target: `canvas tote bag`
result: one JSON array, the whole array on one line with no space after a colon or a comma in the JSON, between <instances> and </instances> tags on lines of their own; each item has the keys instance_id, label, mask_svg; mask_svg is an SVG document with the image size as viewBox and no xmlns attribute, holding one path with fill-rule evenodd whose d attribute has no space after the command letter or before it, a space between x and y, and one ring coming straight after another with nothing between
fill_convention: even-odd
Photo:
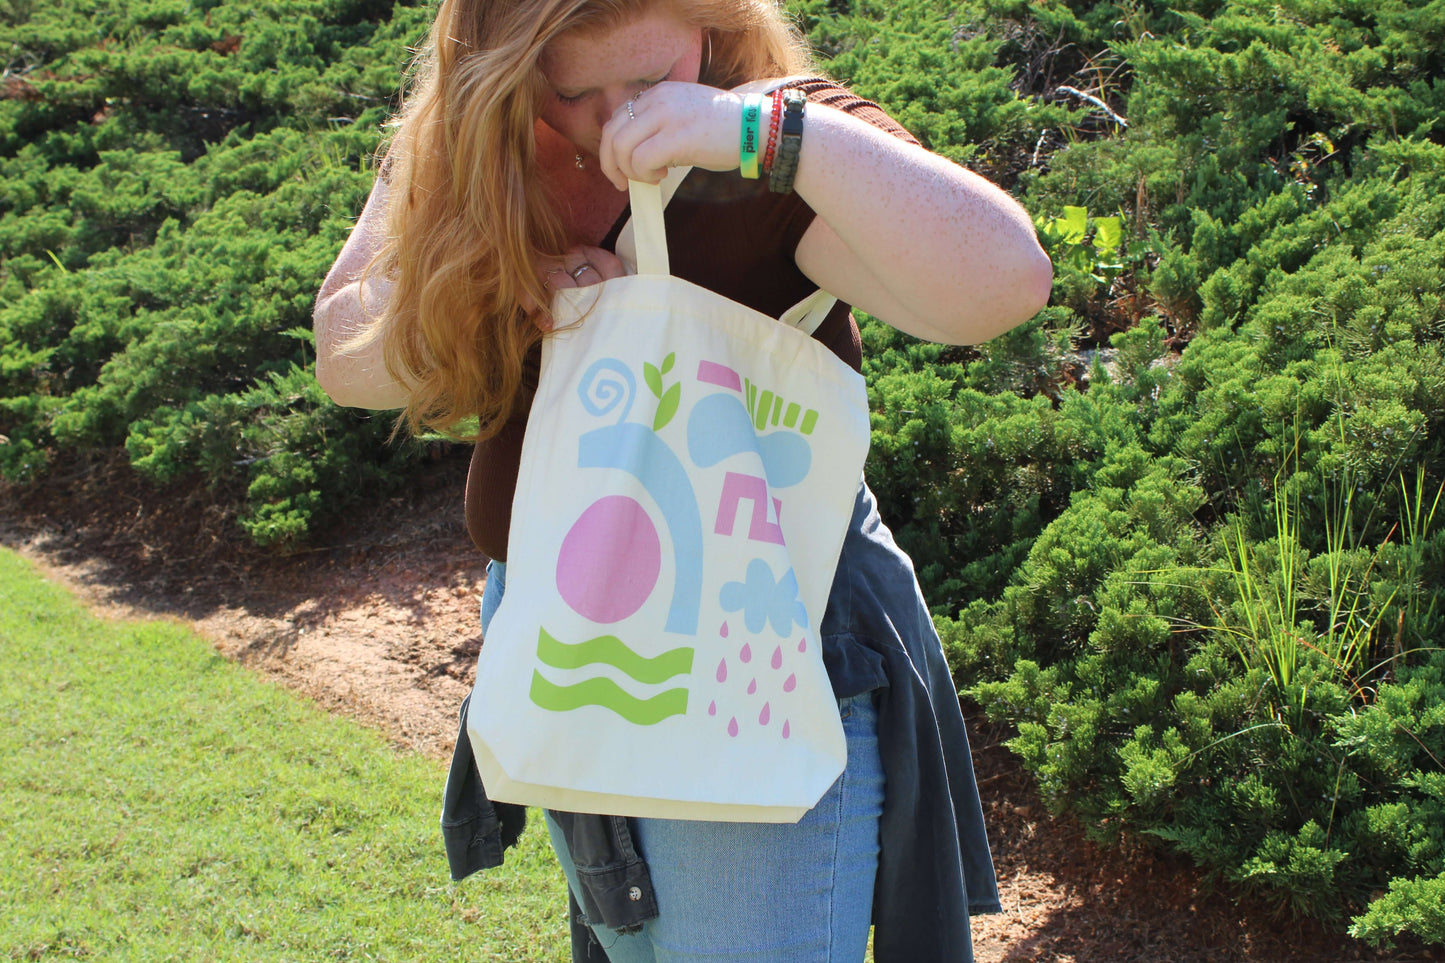
<instances>
[{"instance_id":1,"label":"canvas tote bag","mask_svg":"<svg viewBox=\"0 0 1445 963\"><path fill-rule=\"evenodd\" d=\"M869 424L864 379L809 335L835 301L816 295L785 315L786 324L669 274L660 187L635 183L630 188L637 274L556 293L554 332L543 343L541 377L525 435L510 527L506 593L486 633L468 716L469 737L488 795L495 800L573 811L649 817L770 822L795 822L820 799L845 767L846 745L817 636L868 451ZM669 190L686 174L672 171Z\"/></svg>"}]
</instances>

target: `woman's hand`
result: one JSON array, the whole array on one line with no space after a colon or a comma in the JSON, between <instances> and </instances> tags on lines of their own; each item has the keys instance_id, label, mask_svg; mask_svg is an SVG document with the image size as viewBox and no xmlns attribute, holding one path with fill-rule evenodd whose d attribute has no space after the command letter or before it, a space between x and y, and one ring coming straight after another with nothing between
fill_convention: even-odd
<instances>
[{"instance_id":1,"label":"woman's hand","mask_svg":"<svg viewBox=\"0 0 1445 963\"><path fill-rule=\"evenodd\" d=\"M603 128L598 155L602 171L619 190L626 190L628 179L657 184L671 167L699 167L713 171L727 171L739 167L739 139L743 101L740 94L694 83L663 82L640 93L620 108Z\"/></svg>"},{"instance_id":2,"label":"woman's hand","mask_svg":"<svg viewBox=\"0 0 1445 963\"><path fill-rule=\"evenodd\" d=\"M584 245L579 245L570 249L560 257L540 259L535 263L545 289L556 290L594 285L626 274L625 266L617 255L602 248ZM523 308L530 314L535 314L540 306L529 303L524 300Z\"/></svg>"}]
</instances>

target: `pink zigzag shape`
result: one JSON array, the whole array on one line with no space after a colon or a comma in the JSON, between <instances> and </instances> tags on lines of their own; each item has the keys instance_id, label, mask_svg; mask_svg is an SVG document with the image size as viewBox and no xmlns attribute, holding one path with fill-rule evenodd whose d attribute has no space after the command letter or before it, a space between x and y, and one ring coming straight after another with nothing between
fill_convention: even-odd
<instances>
[{"instance_id":1,"label":"pink zigzag shape","mask_svg":"<svg viewBox=\"0 0 1445 963\"><path fill-rule=\"evenodd\" d=\"M726 472L715 527L715 534L732 535L740 501L747 500L753 503L748 535L750 540L785 545L780 524L769 521L767 517L768 490L765 478L734 472ZM774 511L779 523L782 505L780 499L772 498Z\"/></svg>"}]
</instances>

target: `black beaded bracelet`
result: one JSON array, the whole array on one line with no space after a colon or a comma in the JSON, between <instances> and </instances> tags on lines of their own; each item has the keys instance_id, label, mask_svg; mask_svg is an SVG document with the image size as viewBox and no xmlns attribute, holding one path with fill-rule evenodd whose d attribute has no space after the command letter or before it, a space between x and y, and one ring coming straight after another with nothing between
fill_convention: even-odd
<instances>
[{"instance_id":1,"label":"black beaded bracelet","mask_svg":"<svg viewBox=\"0 0 1445 963\"><path fill-rule=\"evenodd\" d=\"M801 148L807 99L803 93L795 89L788 89L783 92L784 110L781 127L780 138L769 178L769 188L773 193L786 194L792 192Z\"/></svg>"}]
</instances>

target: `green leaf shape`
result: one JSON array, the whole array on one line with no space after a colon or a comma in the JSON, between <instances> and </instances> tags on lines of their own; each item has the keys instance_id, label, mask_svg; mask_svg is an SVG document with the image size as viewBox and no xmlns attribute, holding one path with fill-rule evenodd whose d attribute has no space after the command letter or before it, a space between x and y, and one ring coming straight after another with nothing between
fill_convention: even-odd
<instances>
[{"instance_id":1,"label":"green leaf shape","mask_svg":"<svg viewBox=\"0 0 1445 963\"><path fill-rule=\"evenodd\" d=\"M1066 243L1075 244L1082 243L1087 231L1087 209L1080 206L1065 206L1063 216L1054 220L1054 228L1063 232L1063 239Z\"/></svg>"},{"instance_id":2,"label":"green leaf shape","mask_svg":"<svg viewBox=\"0 0 1445 963\"><path fill-rule=\"evenodd\" d=\"M672 716L685 714L688 700L687 690L680 688L668 690L650 699L640 699L628 693L609 678L594 678L569 686L556 685L535 670L529 694L533 703L546 710L559 712L570 711L589 705L595 705L610 710L635 725L644 726L654 725Z\"/></svg>"},{"instance_id":3,"label":"green leaf shape","mask_svg":"<svg viewBox=\"0 0 1445 963\"><path fill-rule=\"evenodd\" d=\"M1094 219L1095 233L1093 240L1093 245L1100 254L1113 254L1121 248L1123 239L1122 220L1118 215Z\"/></svg>"},{"instance_id":4,"label":"green leaf shape","mask_svg":"<svg viewBox=\"0 0 1445 963\"><path fill-rule=\"evenodd\" d=\"M671 421L679 408L681 383L676 383L670 387L662 397L653 422L653 430L658 431Z\"/></svg>"},{"instance_id":5,"label":"green leaf shape","mask_svg":"<svg viewBox=\"0 0 1445 963\"><path fill-rule=\"evenodd\" d=\"M691 672L695 650L690 647L675 648L651 658L640 655L615 636L609 635L601 636L580 643L570 644L560 642L543 628L539 630L537 654L539 661L551 667L562 669L575 669L594 664L605 664L617 669L636 681L645 684L658 684L678 675Z\"/></svg>"},{"instance_id":6,"label":"green leaf shape","mask_svg":"<svg viewBox=\"0 0 1445 963\"><path fill-rule=\"evenodd\" d=\"M671 371L675 364L675 352L671 353L665 358L661 368L661 372L664 376Z\"/></svg>"},{"instance_id":7,"label":"green leaf shape","mask_svg":"<svg viewBox=\"0 0 1445 963\"><path fill-rule=\"evenodd\" d=\"M661 373L658 368L650 363L644 363L643 369L645 382L655 397L662 397L663 391Z\"/></svg>"}]
</instances>

